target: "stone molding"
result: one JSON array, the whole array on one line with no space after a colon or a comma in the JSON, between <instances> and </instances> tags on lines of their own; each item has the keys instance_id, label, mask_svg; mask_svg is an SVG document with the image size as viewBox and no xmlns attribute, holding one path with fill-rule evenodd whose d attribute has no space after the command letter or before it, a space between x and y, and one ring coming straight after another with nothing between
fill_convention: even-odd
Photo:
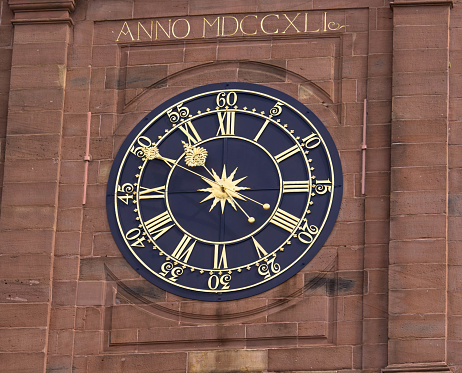
<instances>
[{"instance_id":1,"label":"stone molding","mask_svg":"<svg viewBox=\"0 0 462 373\"><path fill-rule=\"evenodd\" d=\"M404 7L423 6L444 6L442 5L450 6L450 8L453 8L453 0L422 0L418 1L395 1L390 3L390 7L393 9L395 7Z\"/></svg>"},{"instance_id":2,"label":"stone molding","mask_svg":"<svg viewBox=\"0 0 462 373\"><path fill-rule=\"evenodd\" d=\"M392 364L383 369L382 368L382 373L416 373L447 372L451 372L451 370L446 363L442 362L433 362L431 363L421 363L399 364Z\"/></svg>"},{"instance_id":3,"label":"stone molding","mask_svg":"<svg viewBox=\"0 0 462 373\"><path fill-rule=\"evenodd\" d=\"M15 24L46 23L67 23L73 25L73 21L70 17L70 13L74 11L76 0L49 0L45 1L19 0L8 0L8 5L14 14L14 18L11 22Z\"/></svg>"}]
</instances>

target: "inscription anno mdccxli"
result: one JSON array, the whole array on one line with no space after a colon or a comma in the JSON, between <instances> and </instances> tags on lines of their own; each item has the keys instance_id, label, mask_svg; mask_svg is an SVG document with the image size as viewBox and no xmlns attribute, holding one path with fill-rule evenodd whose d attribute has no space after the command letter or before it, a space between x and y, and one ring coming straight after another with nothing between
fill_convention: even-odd
<instances>
[{"instance_id":1,"label":"inscription anno mdccxli","mask_svg":"<svg viewBox=\"0 0 462 373\"><path fill-rule=\"evenodd\" d=\"M348 25L343 24L344 14L336 11L334 15L328 12L314 11L310 12L254 14L230 15L161 19L123 21L115 33L117 35L116 42L126 43L131 42L140 42L175 39L228 37L239 36L249 36L285 34L315 34L339 31L345 31Z\"/></svg>"}]
</instances>

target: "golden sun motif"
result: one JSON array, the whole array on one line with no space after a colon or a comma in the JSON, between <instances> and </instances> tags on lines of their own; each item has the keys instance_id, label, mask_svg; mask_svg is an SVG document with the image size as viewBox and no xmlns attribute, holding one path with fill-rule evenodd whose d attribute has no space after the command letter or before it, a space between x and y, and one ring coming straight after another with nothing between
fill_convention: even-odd
<instances>
[{"instance_id":1,"label":"golden sun motif","mask_svg":"<svg viewBox=\"0 0 462 373\"><path fill-rule=\"evenodd\" d=\"M227 177L226 174L226 167L224 164L221 179L212 168L211 170L215 181L204 179L211 187L197 190L200 191L211 193L201 201L201 203L211 199L213 200L209 213L220 201L222 215L227 201L236 211L237 209L235 199L246 200L236 191L251 189L247 187L240 187L236 185L244 180L247 176L233 181L237 168Z\"/></svg>"}]
</instances>

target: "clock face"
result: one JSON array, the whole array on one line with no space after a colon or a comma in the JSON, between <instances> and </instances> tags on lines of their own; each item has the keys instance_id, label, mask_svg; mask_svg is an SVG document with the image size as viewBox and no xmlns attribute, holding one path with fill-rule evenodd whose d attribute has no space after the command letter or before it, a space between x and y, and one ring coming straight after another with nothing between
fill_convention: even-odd
<instances>
[{"instance_id":1,"label":"clock face","mask_svg":"<svg viewBox=\"0 0 462 373\"><path fill-rule=\"evenodd\" d=\"M273 288L291 277L304 267L322 247L333 227L339 211L342 195L342 173L338 153L328 132L318 118L302 104L284 93L259 85L243 83L221 83L199 87L176 96L155 109L137 124L120 148L112 167L107 190L107 212L111 231L120 250L132 267L148 280L167 291L188 298L211 301L223 301L251 296Z\"/></svg>"}]
</instances>

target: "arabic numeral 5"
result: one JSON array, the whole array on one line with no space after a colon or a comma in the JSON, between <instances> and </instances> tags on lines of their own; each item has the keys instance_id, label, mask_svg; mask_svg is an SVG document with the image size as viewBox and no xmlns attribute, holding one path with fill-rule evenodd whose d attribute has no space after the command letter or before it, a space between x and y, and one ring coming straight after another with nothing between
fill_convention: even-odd
<instances>
[{"instance_id":1,"label":"arabic numeral 5","mask_svg":"<svg viewBox=\"0 0 462 373\"><path fill-rule=\"evenodd\" d=\"M117 196L119 200L120 200L127 205L128 205L129 200L134 198L133 197L132 193L134 190L134 189L133 185L129 183L126 183L121 186L119 184L117 187L117 192L124 193L126 194L124 195L119 195Z\"/></svg>"},{"instance_id":2,"label":"arabic numeral 5","mask_svg":"<svg viewBox=\"0 0 462 373\"><path fill-rule=\"evenodd\" d=\"M327 180L317 180L315 186L314 184L314 189L318 195L321 195L326 193L327 192L331 192L332 188L331 184L332 184L330 180L329 179Z\"/></svg>"},{"instance_id":3,"label":"arabic numeral 5","mask_svg":"<svg viewBox=\"0 0 462 373\"><path fill-rule=\"evenodd\" d=\"M279 264L275 262L276 257L273 257L265 263L265 262L259 265L258 269L258 273L266 279L270 277L273 274L279 273L281 269L281 268Z\"/></svg>"},{"instance_id":4,"label":"arabic numeral 5","mask_svg":"<svg viewBox=\"0 0 462 373\"><path fill-rule=\"evenodd\" d=\"M168 110L167 112L170 122L174 124L178 122L180 119L188 117L189 113L189 109L186 107L181 106L184 105L181 103L175 107L176 111L173 109Z\"/></svg>"},{"instance_id":5,"label":"arabic numeral 5","mask_svg":"<svg viewBox=\"0 0 462 373\"><path fill-rule=\"evenodd\" d=\"M176 282L177 278L183 274L183 269L180 267L176 267L170 262L165 262L161 267L161 271L162 271L161 275L165 277L169 274L172 276L168 279L174 282Z\"/></svg>"},{"instance_id":6,"label":"arabic numeral 5","mask_svg":"<svg viewBox=\"0 0 462 373\"><path fill-rule=\"evenodd\" d=\"M216 102L218 107L224 107L225 105L230 107L235 105L237 102L237 94L234 92L225 93L227 92L221 92L217 95Z\"/></svg>"},{"instance_id":7,"label":"arabic numeral 5","mask_svg":"<svg viewBox=\"0 0 462 373\"><path fill-rule=\"evenodd\" d=\"M134 228L130 230L125 234L125 238L130 241L135 241L129 245L133 247L144 247L143 241L145 241L145 237L141 235L141 230L137 228Z\"/></svg>"},{"instance_id":8,"label":"arabic numeral 5","mask_svg":"<svg viewBox=\"0 0 462 373\"><path fill-rule=\"evenodd\" d=\"M225 290L229 289L229 283L231 280L231 275L229 274L225 274L221 276L215 275L211 275L208 281L208 285L209 289L214 290ZM218 287L221 285L221 288Z\"/></svg>"}]
</instances>

